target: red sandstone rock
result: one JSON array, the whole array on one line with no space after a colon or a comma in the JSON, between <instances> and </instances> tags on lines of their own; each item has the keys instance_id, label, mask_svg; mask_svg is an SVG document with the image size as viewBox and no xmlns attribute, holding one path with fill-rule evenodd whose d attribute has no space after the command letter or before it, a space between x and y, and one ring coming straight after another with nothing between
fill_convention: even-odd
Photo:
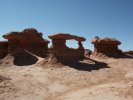
<instances>
[{"instance_id":1,"label":"red sandstone rock","mask_svg":"<svg viewBox=\"0 0 133 100\"><path fill-rule=\"evenodd\" d=\"M56 57L58 61L65 63L65 62L69 62L78 60L84 57L84 47L82 45L81 41L85 41L85 38L81 37L75 36L68 34L58 33L60 34L57 34L49 36L50 39L52 39L52 45L50 49L50 52ZM66 40L70 40L68 39L76 39L74 40L78 41L78 43L79 47L76 49L70 48L66 46Z\"/></svg>"},{"instance_id":2,"label":"red sandstone rock","mask_svg":"<svg viewBox=\"0 0 133 100\"><path fill-rule=\"evenodd\" d=\"M8 53L8 41L0 41L0 59L3 59Z\"/></svg>"},{"instance_id":3,"label":"red sandstone rock","mask_svg":"<svg viewBox=\"0 0 133 100\"><path fill-rule=\"evenodd\" d=\"M92 40L92 44L94 44L94 51L93 55L96 55L103 54L110 57L118 57L122 54L119 52L118 46L119 44L120 46L121 42L115 39L109 38L102 38L104 39L99 38L95 38L93 39Z\"/></svg>"},{"instance_id":4,"label":"red sandstone rock","mask_svg":"<svg viewBox=\"0 0 133 100\"><path fill-rule=\"evenodd\" d=\"M42 38L42 33L39 33L36 29L31 28L27 29L26 29L21 32L11 32L2 36L6 39L8 39L9 43L9 53L13 54L23 52L24 49L37 55L41 57L45 57L48 52L48 43L50 42Z\"/></svg>"},{"instance_id":5,"label":"red sandstone rock","mask_svg":"<svg viewBox=\"0 0 133 100\"><path fill-rule=\"evenodd\" d=\"M120 45L121 43L121 42L115 39L109 38L101 38L103 39L98 38L94 38L93 40L92 38L92 44L105 44L116 45Z\"/></svg>"},{"instance_id":6,"label":"red sandstone rock","mask_svg":"<svg viewBox=\"0 0 133 100\"><path fill-rule=\"evenodd\" d=\"M61 33L56 33L58 34L54 34L48 37L51 39L60 39L69 40L74 39L74 40L82 42L86 40L84 37L81 37L73 35Z\"/></svg>"}]
</instances>

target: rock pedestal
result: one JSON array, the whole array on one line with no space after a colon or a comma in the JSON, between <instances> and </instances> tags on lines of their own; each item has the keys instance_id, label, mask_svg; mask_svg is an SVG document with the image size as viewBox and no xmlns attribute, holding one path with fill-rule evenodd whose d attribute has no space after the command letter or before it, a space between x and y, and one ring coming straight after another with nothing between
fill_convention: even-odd
<instances>
[{"instance_id":1,"label":"rock pedestal","mask_svg":"<svg viewBox=\"0 0 133 100\"><path fill-rule=\"evenodd\" d=\"M48 37L51 39L52 39L52 46L50 47L50 51L57 59L59 61L63 63L65 63L75 61L80 59L84 57L84 47L83 47L81 42L85 41L85 38L72 35L68 34L58 33L59 34L55 34ZM78 41L79 47L76 49L70 48L66 46L66 40L70 40L71 39L76 39L74 40Z\"/></svg>"},{"instance_id":2,"label":"rock pedestal","mask_svg":"<svg viewBox=\"0 0 133 100\"><path fill-rule=\"evenodd\" d=\"M119 51L118 46L119 44L120 46L121 42L115 39L109 38L102 38L104 39L99 38L96 38L92 39L92 44L94 44L94 50L93 55L97 55L101 54L105 55L109 57L119 57L121 55Z\"/></svg>"}]
</instances>

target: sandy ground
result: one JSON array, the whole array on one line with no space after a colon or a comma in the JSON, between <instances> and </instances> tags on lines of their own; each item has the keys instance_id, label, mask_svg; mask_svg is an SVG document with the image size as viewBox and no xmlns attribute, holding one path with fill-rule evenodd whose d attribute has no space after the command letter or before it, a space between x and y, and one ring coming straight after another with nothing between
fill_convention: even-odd
<instances>
[{"instance_id":1,"label":"sandy ground","mask_svg":"<svg viewBox=\"0 0 133 100\"><path fill-rule=\"evenodd\" d=\"M118 59L110 58L102 59L91 57L92 60L87 59L83 61L79 69L78 67L72 65L72 66L53 67L49 67L45 65L40 66L39 63L42 59L36 64L29 66L17 66L13 65L12 60L10 57L8 61L1 62L0 69L0 100L133 100L133 59L129 58L124 58Z\"/></svg>"}]
</instances>

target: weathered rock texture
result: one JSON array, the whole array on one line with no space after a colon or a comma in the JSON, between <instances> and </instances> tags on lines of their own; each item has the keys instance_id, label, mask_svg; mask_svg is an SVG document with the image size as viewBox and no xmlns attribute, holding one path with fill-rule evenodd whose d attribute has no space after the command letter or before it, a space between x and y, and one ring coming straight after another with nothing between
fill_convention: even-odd
<instances>
[{"instance_id":1,"label":"weathered rock texture","mask_svg":"<svg viewBox=\"0 0 133 100\"><path fill-rule=\"evenodd\" d=\"M3 59L8 53L8 41L0 41L0 59Z\"/></svg>"},{"instance_id":2,"label":"weathered rock texture","mask_svg":"<svg viewBox=\"0 0 133 100\"><path fill-rule=\"evenodd\" d=\"M92 39L91 43L92 42L93 45L94 43L94 51L93 55L101 55L101 54L111 57L118 57L122 54L121 53L118 48L118 45L122 44L121 43L121 42L115 39L109 38L102 38L102 39L97 37L97 38Z\"/></svg>"},{"instance_id":3,"label":"weathered rock texture","mask_svg":"<svg viewBox=\"0 0 133 100\"><path fill-rule=\"evenodd\" d=\"M51 39L52 39L52 45L50 49L50 52L56 57L58 61L65 63L65 62L69 62L78 60L84 57L84 47L83 47L81 42L85 41L85 38L72 35L68 34L58 33L59 34L55 34L48 37ZM74 39L74 40L78 41L78 43L79 47L76 49L70 48L66 46L66 40L71 40L69 39Z\"/></svg>"},{"instance_id":4,"label":"weathered rock texture","mask_svg":"<svg viewBox=\"0 0 133 100\"><path fill-rule=\"evenodd\" d=\"M8 50L10 54L15 55L21 53L25 50L26 50L36 55L41 57L45 57L47 55L48 51L48 45L49 41L43 39L42 37L42 33L39 33L36 29L32 28L28 28L30 29L26 29L21 32L11 32L4 35L2 36L6 39L8 39L9 45Z\"/></svg>"}]
</instances>

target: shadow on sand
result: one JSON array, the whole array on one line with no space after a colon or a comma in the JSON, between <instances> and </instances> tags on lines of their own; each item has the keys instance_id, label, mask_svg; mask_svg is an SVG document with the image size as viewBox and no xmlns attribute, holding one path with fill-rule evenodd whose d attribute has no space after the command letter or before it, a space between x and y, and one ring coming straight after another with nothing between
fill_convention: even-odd
<instances>
[{"instance_id":1,"label":"shadow on sand","mask_svg":"<svg viewBox=\"0 0 133 100\"><path fill-rule=\"evenodd\" d=\"M19 53L15 55L14 54L14 59L13 63L18 66L26 66L34 64L38 61L38 58L33 55L28 53L29 52L22 52L24 53Z\"/></svg>"},{"instance_id":2,"label":"shadow on sand","mask_svg":"<svg viewBox=\"0 0 133 100\"><path fill-rule=\"evenodd\" d=\"M105 68L111 68L109 67L108 67L106 63L100 62L87 58L84 59L92 62L94 63L87 63L80 61L79 61L74 62L70 63L65 64L67 63L63 64L65 65L78 70L87 71L97 70Z\"/></svg>"},{"instance_id":3,"label":"shadow on sand","mask_svg":"<svg viewBox=\"0 0 133 100\"><path fill-rule=\"evenodd\" d=\"M124 54L119 58L126 58L133 59L133 56L132 55Z\"/></svg>"}]
</instances>

